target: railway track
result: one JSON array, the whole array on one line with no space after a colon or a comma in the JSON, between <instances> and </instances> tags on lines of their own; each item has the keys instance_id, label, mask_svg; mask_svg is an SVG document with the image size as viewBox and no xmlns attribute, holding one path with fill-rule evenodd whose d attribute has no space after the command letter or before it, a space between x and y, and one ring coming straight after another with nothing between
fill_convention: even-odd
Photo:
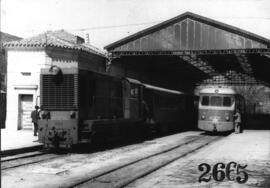
<instances>
[{"instance_id":1,"label":"railway track","mask_svg":"<svg viewBox=\"0 0 270 188\"><path fill-rule=\"evenodd\" d=\"M62 155L51 153L49 153L48 150L39 150L41 151L30 152L14 155L11 156L1 157L1 170L5 170L14 168L22 166L28 165L45 161L57 158L61 156Z\"/></svg>"},{"instance_id":2,"label":"railway track","mask_svg":"<svg viewBox=\"0 0 270 188\"><path fill-rule=\"evenodd\" d=\"M88 158L95 156L95 152L81 156L80 154L71 154L71 159L67 154L63 155L56 154L40 151L14 156L6 157L1 159L1 169L7 176L3 179L7 182L16 181L16 186L29 187L49 188L52 187L91 187L125 187L131 185L139 179L161 169L171 163L179 159L187 157L195 152L220 139L225 138L223 136L195 135L193 136L188 136L180 142L181 139L176 142L171 142L167 146L165 143L154 149L156 146L149 150L142 149L138 149L131 150L126 147L126 154L123 149L116 149L120 151L115 151L117 155L111 154L111 150L107 150L104 155L94 157L93 160ZM61 158L57 161L58 167L50 167L55 158ZM32 173L31 163L36 167L37 173ZM38 178L41 178L39 182L32 180L28 175ZM115 155L115 159L104 157L107 155ZM51 169L56 171L55 172L54 176L51 176ZM47 172L43 170L48 168L48 180L46 177ZM69 162L65 168L62 163ZM77 156L82 162L77 162L76 160ZM25 165L26 169L25 173L30 175L23 174ZM39 171L39 166L44 167ZM122 157L120 150L124 152ZM17 177L17 173L19 173L20 177ZM148 146L147 141L145 146ZM83 162L85 159L88 162ZM16 167L23 167L17 169ZM28 167L31 167L30 171ZM13 185L13 183L8 184Z\"/></svg>"},{"instance_id":3,"label":"railway track","mask_svg":"<svg viewBox=\"0 0 270 188\"><path fill-rule=\"evenodd\" d=\"M116 188L124 187L137 180L160 169L165 166L194 152L208 145L213 142L218 140L223 137L217 136L200 136L200 137L188 141L184 143L179 145L159 152L139 159L122 165L110 170L108 170L94 176L76 182L72 184L62 184L61 188L62 187L66 187L70 188L77 187L75 188L88 187L118 187Z\"/></svg>"}]
</instances>

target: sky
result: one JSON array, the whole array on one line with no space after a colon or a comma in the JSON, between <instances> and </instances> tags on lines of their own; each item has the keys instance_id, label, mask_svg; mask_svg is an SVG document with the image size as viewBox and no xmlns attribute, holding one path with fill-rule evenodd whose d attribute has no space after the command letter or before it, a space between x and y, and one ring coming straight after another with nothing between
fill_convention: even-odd
<instances>
[{"instance_id":1,"label":"sky","mask_svg":"<svg viewBox=\"0 0 270 188\"><path fill-rule=\"evenodd\" d=\"M222 22L229 24L270 39L270 0L1 0L1 15L0 19L1 23L1 31L21 37L29 37L50 30L64 29L74 34L85 37L87 32L90 37L90 43L95 46L101 48L122 38L188 11Z\"/></svg>"}]
</instances>

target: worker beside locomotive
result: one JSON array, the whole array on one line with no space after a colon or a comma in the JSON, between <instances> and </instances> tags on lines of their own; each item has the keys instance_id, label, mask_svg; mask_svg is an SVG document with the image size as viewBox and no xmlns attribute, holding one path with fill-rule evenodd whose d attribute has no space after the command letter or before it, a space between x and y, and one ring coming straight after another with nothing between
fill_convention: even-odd
<instances>
[{"instance_id":1,"label":"worker beside locomotive","mask_svg":"<svg viewBox=\"0 0 270 188\"><path fill-rule=\"evenodd\" d=\"M245 102L243 97L235 92L233 89L224 87L212 87L210 88L205 88L201 89L199 93L198 120L198 128L205 131L210 132L222 132L231 131L235 130L235 113L238 109L240 114L245 114Z\"/></svg>"}]
</instances>

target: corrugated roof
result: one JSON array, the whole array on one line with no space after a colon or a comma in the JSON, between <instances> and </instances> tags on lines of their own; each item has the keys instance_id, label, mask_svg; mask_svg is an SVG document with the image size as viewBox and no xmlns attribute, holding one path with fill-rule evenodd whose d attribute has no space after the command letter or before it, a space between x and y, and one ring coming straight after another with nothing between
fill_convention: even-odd
<instances>
[{"instance_id":1,"label":"corrugated roof","mask_svg":"<svg viewBox=\"0 0 270 188\"><path fill-rule=\"evenodd\" d=\"M257 41L261 42L270 46L270 40L261 36L255 34L241 29L221 22L205 17L204 17L190 12L186 12L182 14L171 19L165 21L161 23L148 28L138 32L134 34L119 40L115 42L104 47L105 49L110 50L124 44L139 38L147 35L161 29L170 25L178 22L187 18L188 18L207 24L227 31L244 36Z\"/></svg>"},{"instance_id":2,"label":"corrugated roof","mask_svg":"<svg viewBox=\"0 0 270 188\"><path fill-rule=\"evenodd\" d=\"M82 43L83 41L82 42L83 39L79 37L67 32L64 30L58 30L56 31L49 31L32 37L23 39L18 41L15 41L4 43L4 47L8 48L29 47L33 48L38 47L49 47L47 46L56 47L69 49L76 50L80 50L102 56L106 56L105 52L89 44Z\"/></svg>"}]
</instances>

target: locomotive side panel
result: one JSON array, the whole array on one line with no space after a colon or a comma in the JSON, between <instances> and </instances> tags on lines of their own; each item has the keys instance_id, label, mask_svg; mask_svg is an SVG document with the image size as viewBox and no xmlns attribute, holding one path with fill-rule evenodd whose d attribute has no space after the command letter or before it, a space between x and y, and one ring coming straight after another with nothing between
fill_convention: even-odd
<instances>
[{"instance_id":1,"label":"locomotive side panel","mask_svg":"<svg viewBox=\"0 0 270 188\"><path fill-rule=\"evenodd\" d=\"M91 119L95 117L94 110L94 99L94 80L92 75L87 71L80 70L79 73L79 81L78 88L79 86L78 92L79 110L79 119L83 120L86 119L90 118Z\"/></svg>"},{"instance_id":2,"label":"locomotive side panel","mask_svg":"<svg viewBox=\"0 0 270 188\"><path fill-rule=\"evenodd\" d=\"M117 78L106 75L102 75L97 73L86 71L80 71L79 94L79 103L80 119L84 120L107 119L116 119L123 118L122 88L121 79Z\"/></svg>"},{"instance_id":3,"label":"locomotive side panel","mask_svg":"<svg viewBox=\"0 0 270 188\"><path fill-rule=\"evenodd\" d=\"M116 119L121 118L123 117L122 100L122 87L121 82L120 80L112 79L113 78L98 75L94 75L94 96L93 103L95 111L94 113L96 117L96 119Z\"/></svg>"}]
</instances>

